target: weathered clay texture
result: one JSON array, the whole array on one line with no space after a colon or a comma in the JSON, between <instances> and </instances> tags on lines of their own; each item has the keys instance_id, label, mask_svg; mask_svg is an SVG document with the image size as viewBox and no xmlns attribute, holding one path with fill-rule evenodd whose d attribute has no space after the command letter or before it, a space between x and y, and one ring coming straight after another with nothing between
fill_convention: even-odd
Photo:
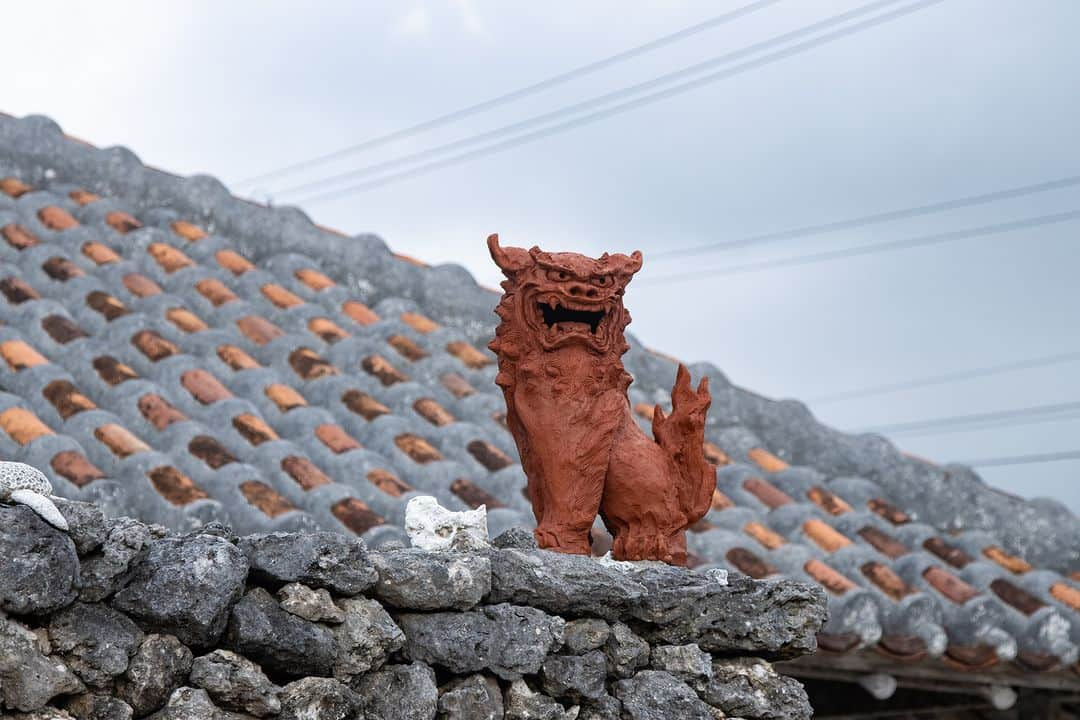
<instances>
[{"instance_id":1,"label":"weathered clay texture","mask_svg":"<svg viewBox=\"0 0 1080 720\"><path fill-rule=\"evenodd\" d=\"M574 253L552 253L499 246L496 234L487 240L492 257L505 275L503 297L496 311L502 321L489 347L499 356L497 383L503 390L507 406L507 423L517 445L528 480L528 493L538 524L534 532L540 547L574 554L590 553L590 530L598 512L614 539L611 553L619 560L658 560L685 566L687 559L685 529L706 514L715 485L715 468L703 456L705 419L711 400L706 377L694 391L687 369L680 364L668 416L657 404L653 413L651 440L635 423L626 391L633 380L620 361L629 348L623 332L631 320L622 300L627 284L642 265L641 253L608 255L595 259Z\"/></svg>"}]
</instances>

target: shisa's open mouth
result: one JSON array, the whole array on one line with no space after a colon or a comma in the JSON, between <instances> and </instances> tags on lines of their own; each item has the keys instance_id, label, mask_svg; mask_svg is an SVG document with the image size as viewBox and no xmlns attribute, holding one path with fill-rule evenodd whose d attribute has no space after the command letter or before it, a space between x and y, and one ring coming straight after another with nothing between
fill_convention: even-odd
<instances>
[{"instance_id":1,"label":"shisa's open mouth","mask_svg":"<svg viewBox=\"0 0 1080 720\"><path fill-rule=\"evenodd\" d=\"M582 331L587 330L593 334L597 333L601 322L606 314L604 310L590 310L569 308L552 299L549 303L538 303L545 326L562 331Z\"/></svg>"},{"instance_id":2,"label":"shisa's open mouth","mask_svg":"<svg viewBox=\"0 0 1080 720\"><path fill-rule=\"evenodd\" d=\"M542 293L536 300L536 312L532 315L531 323L538 332L542 345L547 351L569 344L583 344L601 352L606 346L609 334L610 316L611 305L610 301L592 302L581 302L576 299L572 300L559 293Z\"/></svg>"}]
</instances>

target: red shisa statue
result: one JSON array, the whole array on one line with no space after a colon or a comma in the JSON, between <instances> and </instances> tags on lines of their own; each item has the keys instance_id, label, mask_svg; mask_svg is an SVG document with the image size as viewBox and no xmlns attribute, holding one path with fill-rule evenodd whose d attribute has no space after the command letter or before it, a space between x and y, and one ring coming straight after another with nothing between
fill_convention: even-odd
<instances>
[{"instance_id":1,"label":"red shisa statue","mask_svg":"<svg viewBox=\"0 0 1080 720\"><path fill-rule=\"evenodd\" d=\"M567 553L589 554L591 528L598 513L613 536L612 555L618 560L658 560L677 565L687 564L685 529L707 513L715 485L715 467L706 460L703 451L705 417L711 401L706 377L694 391L686 368L680 364L672 394L672 413L665 416L659 405L654 409L651 440L634 421L626 392L632 381L620 359L629 348L623 333L631 318L622 301L626 286L642 264L641 253L608 255L595 259L575 253L555 253L500 246L497 234L487 238L491 256L507 278L502 284L505 293L495 311L502 320L489 347L497 354L499 371L495 381L503 390L507 406L507 423L517 445L528 480L528 494L538 523L534 533L540 547Z\"/></svg>"}]
</instances>

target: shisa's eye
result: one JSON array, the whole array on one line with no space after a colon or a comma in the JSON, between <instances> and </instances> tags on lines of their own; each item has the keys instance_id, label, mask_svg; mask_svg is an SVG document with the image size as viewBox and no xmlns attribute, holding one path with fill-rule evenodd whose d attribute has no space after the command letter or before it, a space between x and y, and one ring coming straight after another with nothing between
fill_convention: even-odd
<instances>
[{"instance_id":1,"label":"shisa's eye","mask_svg":"<svg viewBox=\"0 0 1080 720\"><path fill-rule=\"evenodd\" d=\"M566 272L561 270L549 270L547 273L547 278L552 281L560 282L564 282L570 279L570 275Z\"/></svg>"},{"instance_id":2,"label":"shisa's eye","mask_svg":"<svg viewBox=\"0 0 1080 720\"><path fill-rule=\"evenodd\" d=\"M613 279L611 275L601 275L593 278L593 283L600 287L607 287L613 284Z\"/></svg>"}]
</instances>

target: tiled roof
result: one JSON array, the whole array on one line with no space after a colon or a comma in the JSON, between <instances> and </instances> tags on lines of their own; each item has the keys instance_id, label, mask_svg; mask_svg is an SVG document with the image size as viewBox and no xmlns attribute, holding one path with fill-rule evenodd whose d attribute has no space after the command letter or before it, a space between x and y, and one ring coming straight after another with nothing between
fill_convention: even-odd
<instances>
[{"instance_id":1,"label":"tiled roof","mask_svg":"<svg viewBox=\"0 0 1080 720\"><path fill-rule=\"evenodd\" d=\"M533 523L486 340L493 331L495 297L456 266L429 267L391 253L377 237L349 238L313 225L297 210L266 208L236 199L211 178L181 179L143 166L125 149L99 150L67 138L46 118L0 120L0 454L43 468L61 496L96 501L110 512L183 528L218 519L242 532L319 528L360 534L373 544L402 539L403 506L414 493L433 494L448 508L488 506L491 531ZM707 432L707 457L720 466L711 512L693 528L688 542L696 562L760 578L782 575L818 582L829 592L831 617L820 637L823 656L860 654L967 670L1064 674L1077 681L1080 634L1080 522L1058 503L1015 499L986 487L967 467L937 466L904 455L878 436L847 436L820 425L799 402L768 400L734 386L712 365L698 364L691 371L711 376L714 399ZM675 362L630 340L631 404L645 428L654 403L667 403Z\"/></svg>"}]
</instances>

